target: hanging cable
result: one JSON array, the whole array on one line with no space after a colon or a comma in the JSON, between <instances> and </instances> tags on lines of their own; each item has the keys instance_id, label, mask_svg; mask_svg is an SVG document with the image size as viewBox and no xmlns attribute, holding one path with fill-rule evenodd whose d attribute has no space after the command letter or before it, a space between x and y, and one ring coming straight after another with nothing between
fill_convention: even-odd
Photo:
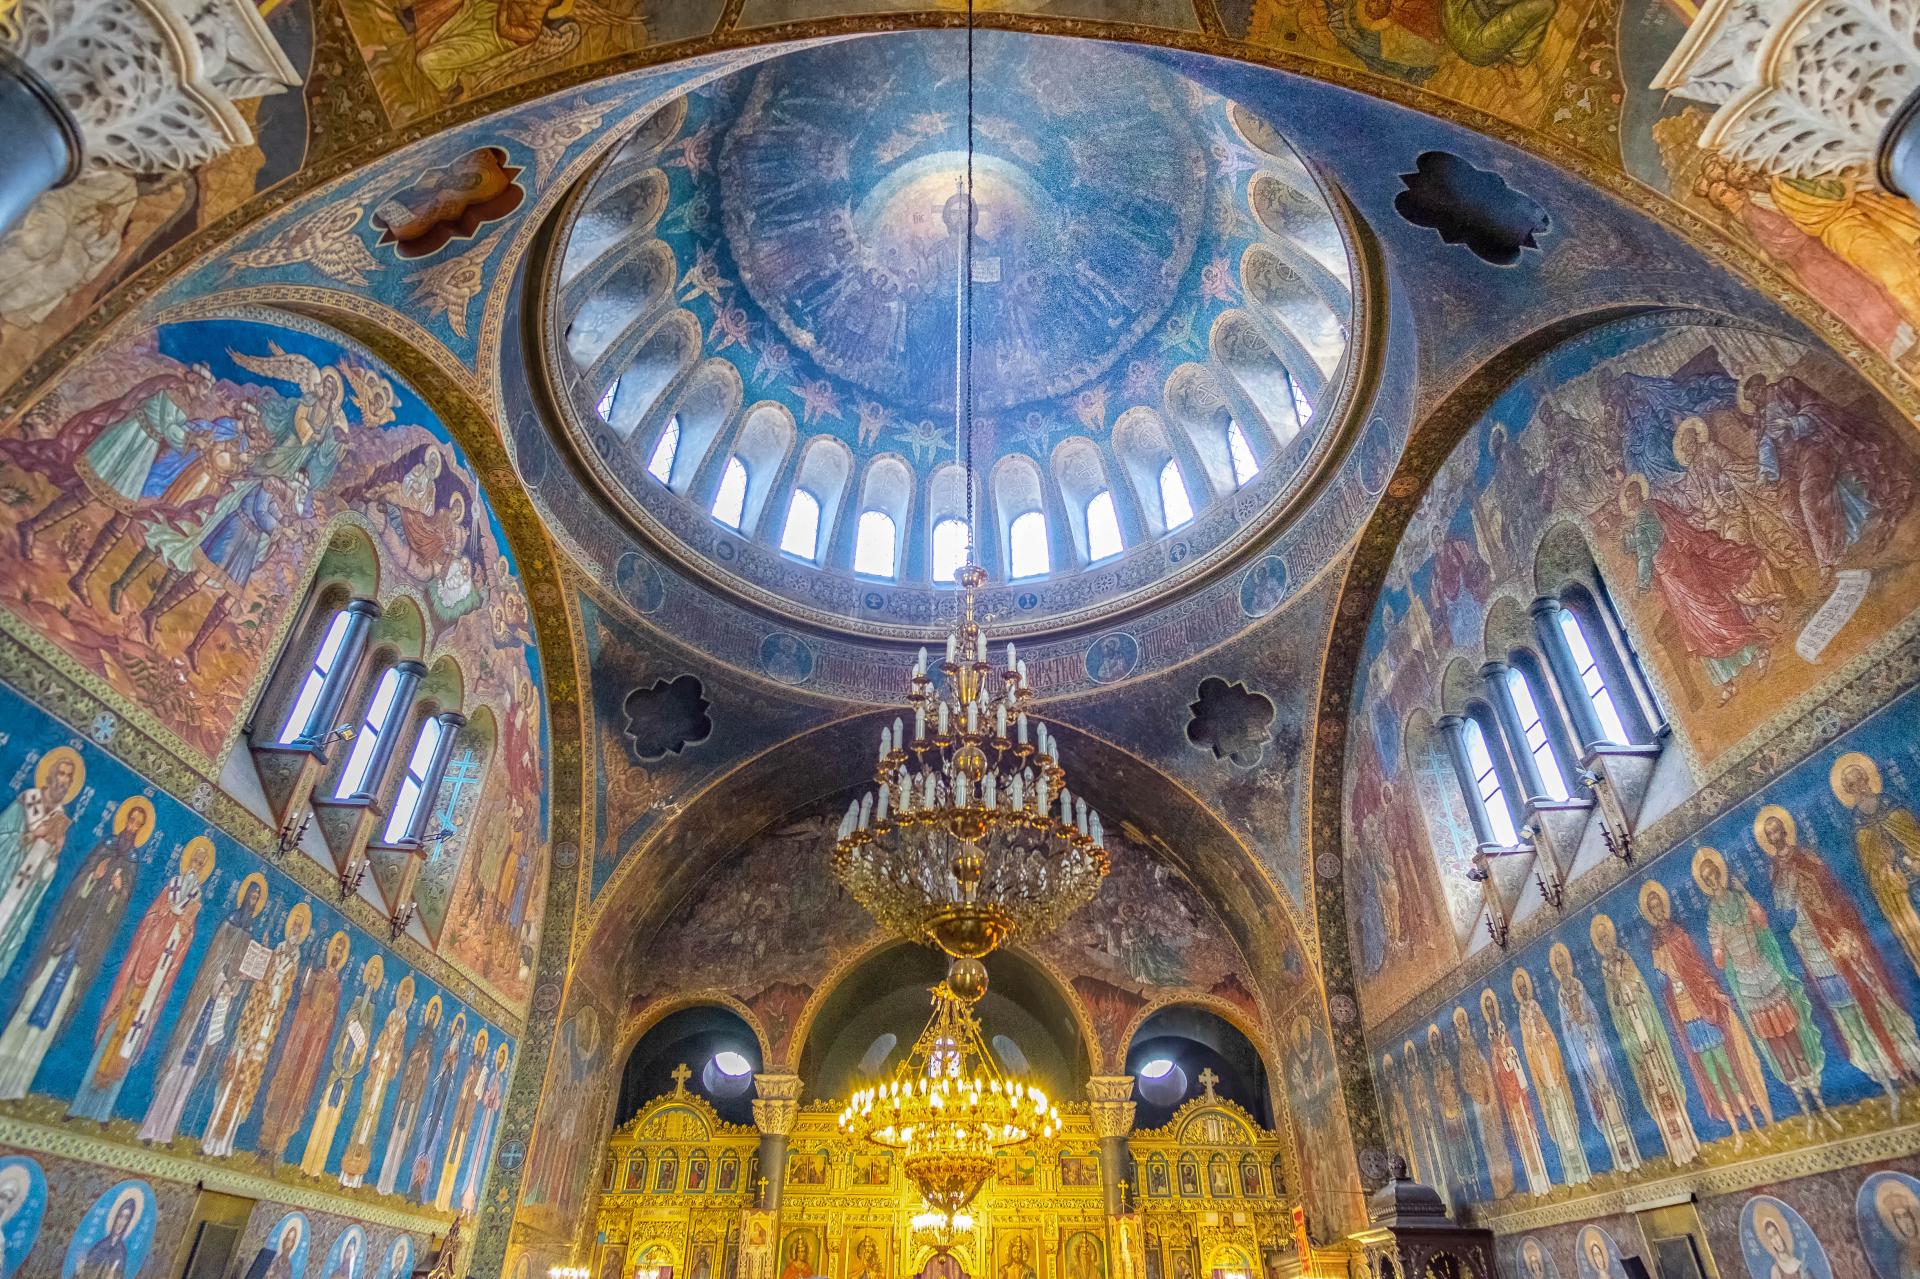
<instances>
[{"instance_id":1,"label":"hanging cable","mask_svg":"<svg viewBox=\"0 0 1920 1279\"><path fill-rule=\"evenodd\" d=\"M960 349L957 364L957 446L962 448L966 496L967 564L976 564L975 501L975 476L973 452L972 388L973 333L972 295L975 205L974 184L975 115L974 0L968 0L966 11L966 141L959 325Z\"/></svg>"}]
</instances>

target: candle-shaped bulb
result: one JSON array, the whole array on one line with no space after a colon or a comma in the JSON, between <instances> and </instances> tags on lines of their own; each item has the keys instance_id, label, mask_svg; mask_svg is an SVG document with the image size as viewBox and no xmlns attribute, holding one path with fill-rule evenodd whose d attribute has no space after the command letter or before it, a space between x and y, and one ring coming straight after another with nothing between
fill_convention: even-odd
<instances>
[{"instance_id":1,"label":"candle-shaped bulb","mask_svg":"<svg viewBox=\"0 0 1920 1279\"><path fill-rule=\"evenodd\" d=\"M1075 808L1075 826L1082 835L1088 834L1088 811L1083 797L1076 797Z\"/></svg>"},{"instance_id":2,"label":"candle-shaped bulb","mask_svg":"<svg viewBox=\"0 0 1920 1279\"><path fill-rule=\"evenodd\" d=\"M987 808L996 808L998 799L997 784L997 776L990 772L983 779L983 801Z\"/></svg>"},{"instance_id":3,"label":"candle-shaped bulb","mask_svg":"<svg viewBox=\"0 0 1920 1279\"><path fill-rule=\"evenodd\" d=\"M949 730L949 721L950 705L943 699L939 705L937 730L940 737L947 737Z\"/></svg>"},{"instance_id":4,"label":"candle-shaped bulb","mask_svg":"<svg viewBox=\"0 0 1920 1279\"><path fill-rule=\"evenodd\" d=\"M967 733L972 734L977 733L978 729L977 718L978 702L970 700L966 705Z\"/></svg>"},{"instance_id":5,"label":"candle-shaped bulb","mask_svg":"<svg viewBox=\"0 0 1920 1279\"><path fill-rule=\"evenodd\" d=\"M1028 744L1029 725L1026 712L1022 711L1017 715L1017 738L1018 744L1024 746Z\"/></svg>"},{"instance_id":6,"label":"candle-shaped bulb","mask_svg":"<svg viewBox=\"0 0 1920 1279\"><path fill-rule=\"evenodd\" d=\"M923 645L919 647L916 665L914 672L916 676L924 676L926 672L928 656L927 646Z\"/></svg>"},{"instance_id":7,"label":"candle-shaped bulb","mask_svg":"<svg viewBox=\"0 0 1920 1279\"><path fill-rule=\"evenodd\" d=\"M876 817L878 821L885 822L888 818L891 791L891 787L882 787L878 793L878 801L876 807Z\"/></svg>"},{"instance_id":8,"label":"candle-shaped bulb","mask_svg":"<svg viewBox=\"0 0 1920 1279\"><path fill-rule=\"evenodd\" d=\"M1003 701L996 705L996 724L995 731L996 737L1004 740L1006 736L1006 705Z\"/></svg>"},{"instance_id":9,"label":"candle-shaped bulb","mask_svg":"<svg viewBox=\"0 0 1920 1279\"><path fill-rule=\"evenodd\" d=\"M1024 808L1024 775L1017 774L1012 778L1011 785L1012 805L1016 810Z\"/></svg>"},{"instance_id":10,"label":"candle-shaped bulb","mask_svg":"<svg viewBox=\"0 0 1920 1279\"><path fill-rule=\"evenodd\" d=\"M1021 684L1026 685L1028 678L1028 668L1025 659L1020 659L1015 667Z\"/></svg>"},{"instance_id":11,"label":"candle-shaped bulb","mask_svg":"<svg viewBox=\"0 0 1920 1279\"><path fill-rule=\"evenodd\" d=\"M1036 811L1043 816L1049 811L1049 785L1047 779L1043 776L1036 780Z\"/></svg>"},{"instance_id":12,"label":"candle-shaped bulb","mask_svg":"<svg viewBox=\"0 0 1920 1279\"><path fill-rule=\"evenodd\" d=\"M873 795L869 793L861 798L858 826L862 830L866 830L870 823L873 805Z\"/></svg>"},{"instance_id":13,"label":"candle-shaped bulb","mask_svg":"<svg viewBox=\"0 0 1920 1279\"><path fill-rule=\"evenodd\" d=\"M956 786L957 802L960 807L966 807L970 801L970 791L969 780L964 772L959 772L956 777Z\"/></svg>"},{"instance_id":14,"label":"candle-shaped bulb","mask_svg":"<svg viewBox=\"0 0 1920 1279\"><path fill-rule=\"evenodd\" d=\"M1069 789L1063 786L1060 793L1060 819L1063 824L1072 825L1073 819L1072 801Z\"/></svg>"},{"instance_id":15,"label":"candle-shaped bulb","mask_svg":"<svg viewBox=\"0 0 1920 1279\"><path fill-rule=\"evenodd\" d=\"M884 761L891 751L891 731L884 726L880 740L878 756L880 760Z\"/></svg>"},{"instance_id":16,"label":"candle-shaped bulb","mask_svg":"<svg viewBox=\"0 0 1920 1279\"><path fill-rule=\"evenodd\" d=\"M954 664L957 660L957 654L958 638L957 633L950 633L947 639L947 664Z\"/></svg>"},{"instance_id":17,"label":"candle-shaped bulb","mask_svg":"<svg viewBox=\"0 0 1920 1279\"><path fill-rule=\"evenodd\" d=\"M983 629L977 632L976 655L976 661L984 664L987 660L987 637Z\"/></svg>"},{"instance_id":18,"label":"candle-shaped bulb","mask_svg":"<svg viewBox=\"0 0 1920 1279\"><path fill-rule=\"evenodd\" d=\"M923 808L931 809L935 806L936 798L936 779L934 774L928 773L924 780L924 787Z\"/></svg>"},{"instance_id":19,"label":"candle-shaped bulb","mask_svg":"<svg viewBox=\"0 0 1920 1279\"><path fill-rule=\"evenodd\" d=\"M1009 641L1007 645L1006 670L1016 670L1016 647L1014 641Z\"/></svg>"},{"instance_id":20,"label":"candle-shaped bulb","mask_svg":"<svg viewBox=\"0 0 1920 1279\"><path fill-rule=\"evenodd\" d=\"M904 748L904 735L902 719L897 715L893 720L890 744L891 750L898 751Z\"/></svg>"},{"instance_id":21,"label":"candle-shaped bulb","mask_svg":"<svg viewBox=\"0 0 1920 1279\"><path fill-rule=\"evenodd\" d=\"M1104 837L1101 819L1098 813L1094 811L1089 813L1089 835L1096 846L1104 847Z\"/></svg>"},{"instance_id":22,"label":"candle-shaped bulb","mask_svg":"<svg viewBox=\"0 0 1920 1279\"><path fill-rule=\"evenodd\" d=\"M915 707L915 726L914 739L916 743L925 741L926 713L924 703Z\"/></svg>"}]
</instances>

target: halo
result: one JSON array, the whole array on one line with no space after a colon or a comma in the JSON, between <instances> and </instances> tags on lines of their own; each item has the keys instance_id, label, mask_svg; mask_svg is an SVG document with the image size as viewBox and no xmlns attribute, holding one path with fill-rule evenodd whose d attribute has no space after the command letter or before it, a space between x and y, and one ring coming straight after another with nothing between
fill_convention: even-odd
<instances>
[{"instance_id":1,"label":"halo","mask_svg":"<svg viewBox=\"0 0 1920 1279\"><path fill-rule=\"evenodd\" d=\"M1756 840L1762 849L1771 852L1764 838L1764 829L1767 821L1771 818L1778 818L1786 828L1788 844L1797 844L1797 826L1794 818L1784 807L1774 804L1768 804L1759 809L1752 825L1752 830Z\"/></svg>"},{"instance_id":2,"label":"halo","mask_svg":"<svg viewBox=\"0 0 1920 1279\"><path fill-rule=\"evenodd\" d=\"M178 864L181 872L193 872L203 883L208 878L216 863L216 849L211 839L204 835L195 837L185 845Z\"/></svg>"},{"instance_id":3,"label":"halo","mask_svg":"<svg viewBox=\"0 0 1920 1279\"><path fill-rule=\"evenodd\" d=\"M1787 1239L1791 1240L1794 1236L1794 1232L1779 1208L1762 1198L1757 1198L1752 1201L1753 1226L1756 1237L1763 1223L1769 1220L1773 1221Z\"/></svg>"},{"instance_id":4,"label":"halo","mask_svg":"<svg viewBox=\"0 0 1920 1279\"><path fill-rule=\"evenodd\" d=\"M257 884L261 890L259 904L252 909L250 917L257 918L263 909L270 891L264 874L260 872L253 872L244 877L235 887L234 901L237 906L245 899L246 889L249 884Z\"/></svg>"},{"instance_id":5,"label":"halo","mask_svg":"<svg viewBox=\"0 0 1920 1279\"><path fill-rule=\"evenodd\" d=\"M60 746L47 751L36 764L34 776L36 788L45 788L50 780L55 761L66 760L72 766L72 777L67 792L59 803L64 804L71 801L79 792L84 784L86 772L85 762L76 750L66 746Z\"/></svg>"},{"instance_id":6,"label":"halo","mask_svg":"<svg viewBox=\"0 0 1920 1279\"><path fill-rule=\"evenodd\" d=\"M126 1187L116 1196L105 1217L105 1222L109 1226L124 1204L132 1203L136 1209L133 1224L138 1224L143 1214L145 1205L140 1185Z\"/></svg>"},{"instance_id":7,"label":"halo","mask_svg":"<svg viewBox=\"0 0 1920 1279\"><path fill-rule=\"evenodd\" d=\"M1564 960L1570 973L1572 969L1572 958L1570 950L1563 942L1556 941L1549 950L1549 966L1552 971L1556 960Z\"/></svg>"},{"instance_id":8,"label":"halo","mask_svg":"<svg viewBox=\"0 0 1920 1279\"><path fill-rule=\"evenodd\" d=\"M415 983L412 973L403 976L395 988L395 1000L396 1006L404 1007L411 1004L415 990Z\"/></svg>"},{"instance_id":9,"label":"halo","mask_svg":"<svg viewBox=\"0 0 1920 1279\"><path fill-rule=\"evenodd\" d=\"M1671 898L1664 885L1657 880L1650 879L1643 884L1638 896L1638 900L1641 913L1651 923L1652 917L1648 907L1651 900L1658 899L1666 906L1669 919L1671 915Z\"/></svg>"},{"instance_id":10,"label":"halo","mask_svg":"<svg viewBox=\"0 0 1920 1279\"><path fill-rule=\"evenodd\" d=\"M1510 978L1510 985L1517 1000L1524 999L1531 995L1534 987L1530 973L1522 967L1516 966ZM1523 988L1527 994L1522 994Z\"/></svg>"},{"instance_id":11,"label":"halo","mask_svg":"<svg viewBox=\"0 0 1920 1279\"><path fill-rule=\"evenodd\" d=\"M1911 1186L1896 1176L1888 1176L1874 1190L1873 1201L1876 1213L1884 1219L1890 1215L1894 1200L1902 1199L1911 1206L1916 1215L1920 1217L1920 1198Z\"/></svg>"},{"instance_id":12,"label":"halo","mask_svg":"<svg viewBox=\"0 0 1920 1279\"><path fill-rule=\"evenodd\" d=\"M1675 426L1673 444L1673 450L1677 460L1681 461L1683 465L1690 465L1690 460L1681 454L1681 441L1693 438L1703 445L1708 439L1708 427L1704 420L1697 416L1689 416L1680 420Z\"/></svg>"},{"instance_id":13,"label":"halo","mask_svg":"<svg viewBox=\"0 0 1920 1279\"><path fill-rule=\"evenodd\" d=\"M437 1024L442 1013L443 1007L442 995L436 993L430 997L423 1009L422 1016L424 1021L430 1024Z\"/></svg>"},{"instance_id":14,"label":"halo","mask_svg":"<svg viewBox=\"0 0 1920 1279\"><path fill-rule=\"evenodd\" d=\"M20 1163L15 1163L0 1169L0 1189L11 1187L16 1191L16 1200L23 1200L32 1188L32 1178L25 1165Z\"/></svg>"},{"instance_id":15,"label":"halo","mask_svg":"<svg viewBox=\"0 0 1920 1279\"><path fill-rule=\"evenodd\" d=\"M384 959L377 951L368 958L363 966L362 977L364 984L370 988L375 988L384 983Z\"/></svg>"},{"instance_id":16,"label":"halo","mask_svg":"<svg viewBox=\"0 0 1920 1279\"><path fill-rule=\"evenodd\" d=\"M483 1027L475 1032L472 1052L477 1056L484 1054L489 1038L487 1029Z\"/></svg>"},{"instance_id":17,"label":"halo","mask_svg":"<svg viewBox=\"0 0 1920 1279\"><path fill-rule=\"evenodd\" d=\"M351 954L351 941L344 929L335 932L328 941L326 954L327 968L332 971L342 970Z\"/></svg>"},{"instance_id":18,"label":"halo","mask_svg":"<svg viewBox=\"0 0 1920 1279\"><path fill-rule=\"evenodd\" d=\"M1705 885L1701 877L1703 869L1708 865L1718 865L1723 884L1730 878L1727 866L1724 859L1718 850L1710 846L1702 845L1697 850L1692 861L1692 873L1695 881L1705 891Z\"/></svg>"},{"instance_id":19,"label":"halo","mask_svg":"<svg viewBox=\"0 0 1920 1279\"><path fill-rule=\"evenodd\" d=\"M312 914L310 906L305 901L297 903L290 909L285 922L284 932L287 939L297 944L305 941L312 933Z\"/></svg>"},{"instance_id":20,"label":"halo","mask_svg":"<svg viewBox=\"0 0 1920 1279\"><path fill-rule=\"evenodd\" d=\"M510 1051L509 1046L505 1041L496 1046L495 1053L496 1068L504 1070L510 1058Z\"/></svg>"},{"instance_id":21,"label":"halo","mask_svg":"<svg viewBox=\"0 0 1920 1279\"><path fill-rule=\"evenodd\" d=\"M1855 801L1843 788L1842 780L1845 773L1852 768L1859 768L1867 778L1870 792L1875 795L1882 794L1883 784L1879 769L1874 761L1864 753L1849 752L1836 759L1830 770L1829 778L1830 788L1843 805L1850 809L1855 806Z\"/></svg>"},{"instance_id":22,"label":"halo","mask_svg":"<svg viewBox=\"0 0 1920 1279\"><path fill-rule=\"evenodd\" d=\"M153 835L157 820L157 815L152 801L143 795L135 795L124 800L116 810L111 829L116 836L125 830L130 813L136 810L143 811L147 820L135 840L135 847L142 847Z\"/></svg>"},{"instance_id":23,"label":"halo","mask_svg":"<svg viewBox=\"0 0 1920 1279\"><path fill-rule=\"evenodd\" d=\"M1457 1005L1452 1014L1452 1019L1457 1029L1464 1024L1470 1027L1469 1015L1463 1007Z\"/></svg>"},{"instance_id":24,"label":"halo","mask_svg":"<svg viewBox=\"0 0 1920 1279\"><path fill-rule=\"evenodd\" d=\"M1617 928L1610 916L1603 912L1596 912L1589 924L1589 938L1598 947L1600 938L1603 932L1610 938L1617 940Z\"/></svg>"},{"instance_id":25,"label":"halo","mask_svg":"<svg viewBox=\"0 0 1920 1279\"><path fill-rule=\"evenodd\" d=\"M269 1237L276 1240L283 1237L289 1227L296 1232L295 1248L304 1242L306 1237L306 1220L303 1214L296 1212L285 1215L269 1233Z\"/></svg>"},{"instance_id":26,"label":"halo","mask_svg":"<svg viewBox=\"0 0 1920 1279\"><path fill-rule=\"evenodd\" d=\"M1485 987L1482 992L1478 1001L1483 1016L1492 1019L1498 1018L1501 1012L1497 993L1490 987ZM1491 1003L1492 1011L1488 1011Z\"/></svg>"},{"instance_id":27,"label":"halo","mask_svg":"<svg viewBox=\"0 0 1920 1279\"><path fill-rule=\"evenodd\" d=\"M1627 503L1627 495L1637 488L1642 502L1648 499L1650 492L1646 475L1635 471L1623 480L1619 493L1619 505L1623 514L1629 514L1630 510Z\"/></svg>"}]
</instances>

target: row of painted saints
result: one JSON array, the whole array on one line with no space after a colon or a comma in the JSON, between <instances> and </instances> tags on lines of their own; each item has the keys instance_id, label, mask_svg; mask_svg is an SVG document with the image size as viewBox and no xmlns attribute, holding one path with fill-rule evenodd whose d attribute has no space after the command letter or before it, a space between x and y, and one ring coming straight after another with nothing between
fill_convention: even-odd
<instances>
[{"instance_id":1,"label":"row of painted saints","mask_svg":"<svg viewBox=\"0 0 1920 1279\"><path fill-rule=\"evenodd\" d=\"M190 1135L208 1157L234 1155L244 1126L258 1120L251 1147L263 1161L296 1163L304 1173L448 1208L474 1206L508 1079L511 1050L436 994L418 1003L411 973L387 988L384 957L375 952L354 965L345 930L319 941L310 904L274 905L264 873L245 874L216 896L216 845L202 834L163 854L153 800L136 794L102 811L100 836L53 904L44 900L77 817L92 801L80 753L61 745L31 761L32 781L0 813L0 980L18 997L0 1013L0 1099L27 1097L58 1038L76 1026L76 1007L100 986L107 991L67 1113L107 1124L135 1068L157 1062L151 1102L138 1118L137 1140L167 1147ZM125 936L142 865L172 858L173 871ZM211 936L183 996L178 989L198 937ZM23 944L49 909L51 917L30 953Z\"/></svg>"},{"instance_id":2,"label":"row of painted saints","mask_svg":"<svg viewBox=\"0 0 1920 1279\"><path fill-rule=\"evenodd\" d=\"M1799 1118L1809 1138L1841 1132L1824 1091L1842 1060L1885 1092L1893 1119L1900 1118L1900 1087L1920 1083L1920 1041L1911 1007L1890 966L1902 962L1920 973L1920 922L1913 891L1920 874L1920 818L1885 797L1880 770L1865 753L1841 754L1830 770L1831 791L1853 816L1856 852L1886 923L1904 951L1884 956L1852 898L1819 851L1801 842L1795 817L1778 804L1761 807L1752 824L1753 840L1768 865L1771 909L1710 845L1695 849L1690 873L1705 901L1704 939L1681 925L1668 887L1650 877L1638 888L1639 926L1596 911L1587 926L1597 995L1566 942L1554 941L1546 956L1550 986L1521 964L1512 968L1508 993L1485 987L1478 996L1479 1026L1464 1005L1451 1011L1451 1036L1438 1021L1379 1060L1393 1122L1419 1177L1465 1198L1498 1198L1587 1182L1597 1172L1634 1170L1662 1154L1677 1166L1700 1159L1704 1142L1726 1137L1738 1151L1759 1128ZM1791 1110L1776 1106L1769 1078L1791 1098ZM1626 945L1641 940L1651 961L1645 967Z\"/></svg>"}]
</instances>

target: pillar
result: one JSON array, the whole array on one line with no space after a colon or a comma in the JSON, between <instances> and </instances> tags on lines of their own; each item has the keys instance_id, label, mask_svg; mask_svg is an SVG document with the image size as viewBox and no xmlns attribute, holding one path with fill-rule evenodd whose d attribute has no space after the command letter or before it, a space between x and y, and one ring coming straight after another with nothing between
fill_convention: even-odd
<instances>
[{"instance_id":1,"label":"pillar","mask_svg":"<svg viewBox=\"0 0 1920 1279\"><path fill-rule=\"evenodd\" d=\"M1560 617L1562 606L1558 600L1550 596L1536 599L1530 608L1537 638L1570 716L1577 741L1583 756L1607 739L1561 627Z\"/></svg>"},{"instance_id":2,"label":"pillar","mask_svg":"<svg viewBox=\"0 0 1920 1279\"><path fill-rule=\"evenodd\" d=\"M1093 1129L1100 1142L1099 1151L1106 1213L1110 1217L1122 1216L1127 1210L1120 1183L1128 1177L1127 1138L1135 1122L1135 1104L1132 1099L1135 1083L1133 1075L1123 1074L1111 1076L1095 1076L1089 1079L1087 1092Z\"/></svg>"},{"instance_id":3,"label":"pillar","mask_svg":"<svg viewBox=\"0 0 1920 1279\"><path fill-rule=\"evenodd\" d=\"M786 1168L785 1161L789 1139L797 1117L801 1087L801 1079L795 1074L757 1073L755 1077L756 1096L751 1105L754 1121L761 1134L759 1153L761 1175L767 1183L761 1207L776 1214L780 1208Z\"/></svg>"},{"instance_id":4,"label":"pillar","mask_svg":"<svg viewBox=\"0 0 1920 1279\"><path fill-rule=\"evenodd\" d=\"M335 728L346 698L356 681L354 677L365 654L375 621L382 615L379 605L370 599L357 598L349 601L343 610L349 620L341 639L340 649L329 669L329 676L301 731L289 744L295 747L313 751L324 760L328 749L326 740Z\"/></svg>"},{"instance_id":5,"label":"pillar","mask_svg":"<svg viewBox=\"0 0 1920 1279\"><path fill-rule=\"evenodd\" d=\"M411 660L401 660L391 668L395 674L395 686L383 723L377 726L379 733L354 792L339 799L348 803L372 803L380 789L398 741L400 727L404 721L415 691L427 672L424 664ZM365 723L358 727L364 733ZM377 683L373 695L378 696Z\"/></svg>"},{"instance_id":6,"label":"pillar","mask_svg":"<svg viewBox=\"0 0 1920 1279\"><path fill-rule=\"evenodd\" d=\"M47 83L22 61L0 48L0 117L9 123L0 133L0 235L14 227L41 193L66 184L79 175L84 148L78 124Z\"/></svg>"},{"instance_id":7,"label":"pillar","mask_svg":"<svg viewBox=\"0 0 1920 1279\"><path fill-rule=\"evenodd\" d=\"M0 148L0 232L17 222L37 196L77 176L83 155L89 164L139 174L192 171L225 152L254 141L248 116L237 103L298 87L301 76L274 39L257 4L242 0L12 0L0 30Z\"/></svg>"},{"instance_id":8,"label":"pillar","mask_svg":"<svg viewBox=\"0 0 1920 1279\"><path fill-rule=\"evenodd\" d=\"M1480 671L1489 699L1516 770L1525 802L1536 804L1556 798L1547 795L1542 777L1528 741L1508 681L1509 667L1505 662L1487 662Z\"/></svg>"},{"instance_id":9,"label":"pillar","mask_svg":"<svg viewBox=\"0 0 1920 1279\"><path fill-rule=\"evenodd\" d=\"M1476 780L1468 754L1464 734L1464 719L1457 715L1446 715L1436 721L1435 727L1440 732L1460 786L1477 842L1485 847L1498 844L1484 806L1479 800Z\"/></svg>"}]
</instances>

